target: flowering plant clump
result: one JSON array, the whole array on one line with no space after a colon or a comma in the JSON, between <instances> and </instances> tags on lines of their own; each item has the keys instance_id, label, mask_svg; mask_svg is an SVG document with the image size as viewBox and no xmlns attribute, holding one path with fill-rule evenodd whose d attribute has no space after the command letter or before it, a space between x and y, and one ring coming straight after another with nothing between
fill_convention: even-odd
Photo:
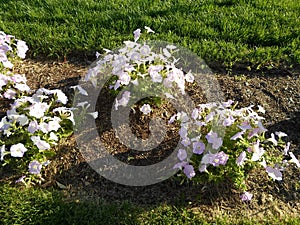
<instances>
[{"instance_id":1,"label":"flowering plant clump","mask_svg":"<svg viewBox=\"0 0 300 225\"><path fill-rule=\"evenodd\" d=\"M24 75L14 74L8 70L13 67L12 61L25 57L26 52L28 48L25 42L14 38L13 36L0 32L0 73L0 98L4 98L14 100L6 114L3 118L0 118L0 162L3 166L8 164L21 173L26 174L16 181L27 184L33 181L42 181L41 172L42 168L49 164L49 158L55 154L52 148L55 145L63 138L69 136L73 133L74 118L72 109L66 107L68 100L67 96L60 90L50 90L43 88L34 91L30 89Z\"/></svg>"},{"instance_id":2,"label":"flowering plant clump","mask_svg":"<svg viewBox=\"0 0 300 225\"><path fill-rule=\"evenodd\" d=\"M67 97L61 90L50 90L42 88L37 90L32 96L24 96L15 100L15 101L0 122L0 137L1 161L4 161L3 165L8 164L13 165L23 172L23 169L27 167L30 174L41 174L36 172L41 170L42 166L48 165L48 158L55 154L51 148L55 145L63 138L69 136L73 131L73 124L74 122L72 110L66 107Z\"/></svg>"},{"instance_id":3,"label":"flowering plant clump","mask_svg":"<svg viewBox=\"0 0 300 225\"><path fill-rule=\"evenodd\" d=\"M26 81L27 83L26 77L23 75L18 74L14 74L10 72L6 72L6 74L1 74L0 72L0 98L13 99L15 99L19 97L24 94L26 94L30 92L30 88L27 84Z\"/></svg>"},{"instance_id":4,"label":"flowering plant clump","mask_svg":"<svg viewBox=\"0 0 300 225\"><path fill-rule=\"evenodd\" d=\"M4 32L0 31L0 71L3 70L7 70L12 69L14 60L23 59L25 58L28 47L24 41L16 39L14 36L5 34Z\"/></svg>"},{"instance_id":5,"label":"flowering plant clump","mask_svg":"<svg viewBox=\"0 0 300 225\"><path fill-rule=\"evenodd\" d=\"M290 143L285 143L282 139L287 135L282 132L278 132L272 133L270 138L267 138L265 134L267 130L262 123L263 117L257 113L264 113L264 109L258 105L258 110L254 110L254 106L250 106L245 108L237 109L232 100L226 102L202 104L195 108L190 115L184 112L180 112L171 117L169 122L180 121L181 123L180 133L182 147L178 152L177 156L180 161L173 167L181 169L188 179L194 178L199 181L204 180L221 180L226 177L231 179L238 187L244 190L247 188L245 182L249 171L255 167L261 166L271 178L278 181L282 180L282 172L288 164L293 163L300 167L299 161L296 158L293 153L289 151ZM249 199L253 196L251 194L243 195L243 199ZM292 158L290 161L283 160L287 154ZM197 177L197 172L203 175Z\"/></svg>"},{"instance_id":6,"label":"flowering plant clump","mask_svg":"<svg viewBox=\"0 0 300 225\"><path fill-rule=\"evenodd\" d=\"M13 62L17 61L17 60L25 58L28 47L24 41L16 39L14 36L5 34L4 32L0 31L0 98L14 99L22 94L30 91L30 89L26 83L26 79L24 75L14 74L9 70L13 68Z\"/></svg>"},{"instance_id":7,"label":"flowering plant clump","mask_svg":"<svg viewBox=\"0 0 300 225\"><path fill-rule=\"evenodd\" d=\"M179 89L183 95L185 92L185 82L193 83L194 79L193 75L190 73L185 73L180 69L175 66L177 59L172 55L176 50L176 46L168 45L160 49L160 53L156 53L147 43L137 43L142 34L141 29L137 29L134 33L134 41L124 41L125 47L121 48L115 53L106 49L106 54L102 59L97 61L97 65L89 70L85 78L85 81L90 81L95 88L102 81L103 75L111 74L112 76L109 81L109 86L111 92L118 93L123 88L132 84L137 87L139 93L152 93L154 96L162 90L167 98L174 98L169 92L173 89ZM118 110L120 106L127 107L129 100L135 96L134 90L128 90L123 92L122 97L115 100L115 109ZM143 113L152 111L149 105L142 107ZM160 103L160 98L153 97L151 102ZM149 27L145 27L147 33L155 33ZM98 52L96 56L100 56Z\"/></svg>"}]
</instances>

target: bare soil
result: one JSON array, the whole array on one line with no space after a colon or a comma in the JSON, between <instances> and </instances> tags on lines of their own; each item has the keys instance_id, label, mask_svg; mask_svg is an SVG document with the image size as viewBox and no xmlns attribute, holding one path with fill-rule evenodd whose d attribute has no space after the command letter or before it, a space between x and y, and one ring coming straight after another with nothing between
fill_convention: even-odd
<instances>
[{"instance_id":1,"label":"bare soil","mask_svg":"<svg viewBox=\"0 0 300 225\"><path fill-rule=\"evenodd\" d=\"M294 167L284 172L284 180L280 182L272 182L263 172L255 171L250 175L249 185L254 197L250 203L242 203L239 198L240 193L232 187L230 183L226 182L219 184L208 183L199 185L193 185L187 182L180 184L179 180L171 178L155 185L140 187L131 187L117 184L103 178L90 167L82 156L76 145L74 137L70 137L57 147L57 154L45 173L46 180L42 187L47 188L51 187L60 188L67 197L73 199L92 199L100 197L110 201L129 201L135 204L146 206L169 204L187 207L195 213L203 212L208 218L224 215L234 217L239 215L252 216L263 219L265 215L294 216L300 216L300 171ZM291 148L298 159L300 155L300 67L286 68L283 65L281 69L274 69L250 71L246 69L235 68L229 73L219 69L214 71L225 97L239 102L239 107L259 104L266 109L265 124L270 132L279 131L285 132L289 135L288 140L292 142ZM25 74L31 87L35 89L40 87L59 88L66 92L71 93L68 87L77 84L80 78L85 76L90 61L73 59L68 62L26 60L17 66L14 72ZM157 149L142 154L127 149L118 142L108 122L111 100L109 96L100 96L99 100L105 107L98 107L100 118L96 121L101 129L100 134L103 141L109 144L114 151L110 152L124 162L135 165L146 165L160 161L169 154L178 140L177 130L176 126L170 126L163 143ZM149 134L148 123L150 118L137 113L131 115L132 130L138 137L147 138ZM154 110L153 116L161 117L167 121L175 110L167 104ZM200 94L193 87L187 90L203 101ZM5 179L9 179L6 175Z\"/></svg>"}]
</instances>

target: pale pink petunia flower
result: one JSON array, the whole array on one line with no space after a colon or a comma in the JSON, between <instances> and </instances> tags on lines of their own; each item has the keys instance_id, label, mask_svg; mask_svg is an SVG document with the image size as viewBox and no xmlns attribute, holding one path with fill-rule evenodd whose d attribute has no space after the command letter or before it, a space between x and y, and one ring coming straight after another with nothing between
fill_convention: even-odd
<instances>
[{"instance_id":1,"label":"pale pink petunia flower","mask_svg":"<svg viewBox=\"0 0 300 225\"><path fill-rule=\"evenodd\" d=\"M88 96L88 95L87 91L83 89L80 85L77 85L69 87L75 90L76 88L78 90L80 94L87 96Z\"/></svg>"},{"instance_id":2,"label":"pale pink petunia flower","mask_svg":"<svg viewBox=\"0 0 300 225\"><path fill-rule=\"evenodd\" d=\"M8 60L4 61L2 61L3 66L6 68L12 69L13 68L13 64Z\"/></svg>"},{"instance_id":3,"label":"pale pink petunia flower","mask_svg":"<svg viewBox=\"0 0 300 225\"><path fill-rule=\"evenodd\" d=\"M40 140L42 139L38 136L33 136L29 139L31 139L33 143L37 146L39 150L47 150L51 148L50 144L43 140Z\"/></svg>"},{"instance_id":4,"label":"pale pink petunia flower","mask_svg":"<svg viewBox=\"0 0 300 225\"><path fill-rule=\"evenodd\" d=\"M153 72L155 73L151 73L150 76L153 82L156 83L161 83L163 81L163 77L157 72Z\"/></svg>"},{"instance_id":5,"label":"pale pink petunia flower","mask_svg":"<svg viewBox=\"0 0 300 225\"><path fill-rule=\"evenodd\" d=\"M0 161L3 161L4 160L5 150L5 145L2 145L0 148Z\"/></svg>"},{"instance_id":6,"label":"pale pink petunia flower","mask_svg":"<svg viewBox=\"0 0 300 225\"><path fill-rule=\"evenodd\" d=\"M257 136L260 130L259 128L254 128L254 129L250 131L248 135L248 139L250 139L255 136Z\"/></svg>"},{"instance_id":7,"label":"pale pink petunia flower","mask_svg":"<svg viewBox=\"0 0 300 225\"><path fill-rule=\"evenodd\" d=\"M53 131L58 131L58 130L61 126L60 124L61 120L60 118L55 116L56 117L52 118L52 120L47 123L45 127L48 132Z\"/></svg>"},{"instance_id":8,"label":"pale pink petunia flower","mask_svg":"<svg viewBox=\"0 0 300 225\"><path fill-rule=\"evenodd\" d=\"M198 154L202 154L204 152L205 148L205 144L202 142L194 142L193 145L193 153Z\"/></svg>"},{"instance_id":9,"label":"pale pink petunia flower","mask_svg":"<svg viewBox=\"0 0 300 225\"><path fill-rule=\"evenodd\" d=\"M199 117L199 109L195 108L196 109L193 109L191 116L194 120L197 120Z\"/></svg>"},{"instance_id":10,"label":"pale pink petunia flower","mask_svg":"<svg viewBox=\"0 0 300 225\"><path fill-rule=\"evenodd\" d=\"M242 130L245 131L250 129L253 127L246 121L244 121L241 125L237 126Z\"/></svg>"},{"instance_id":11,"label":"pale pink petunia flower","mask_svg":"<svg viewBox=\"0 0 300 225\"><path fill-rule=\"evenodd\" d=\"M184 170L183 171L186 176L190 179L196 175L194 169L192 165L188 165L188 164L184 166Z\"/></svg>"},{"instance_id":12,"label":"pale pink petunia flower","mask_svg":"<svg viewBox=\"0 0 300 225\"><path fill-rule=\"evenodd\" d=\"M28 167L30 173L33 174L40 174L42 168L42 164L39 162L35 160L31 162L30 163Z\"/></svg>"},{"instance_id":13,"label":"pale pink petunia flower","mask_svg":"<svg viewBox=\"0 0 300 225\"><path fill-rule=\"evenodd\" d=\"M248 192L245 192L241 195L240 196L241 200L244 201L251 201L251 200L253 196L254 195Z\"/></svg>"},{"instance_id":14,"label":"pale pink petunia flower","mask_svg":"<svg viewBox=\"0 0 300 225\"><path fill-rule=\"evenodd\" d=\"M174 115L169 119L168 124L170 124L174 122L176 120L177 114Z\"/></svg>"},{"instance_id":15,"label":"pale pink petunia flower","mask_svg":"<svg viewBox=\"0 0 300 225\"><path fill-rule=\"evenodd\" d=\"M12 90L13 89L10 89L6 90L6 91L3 95L5 98L10 99L14 99L16 95L16 91Z\"/></svg>"},{"instance_id":16,"label":"pale pink petunia flower","mask_svg":"<svg viewBox=\"0 0 300 225\"><path fill-rule=\"evenodd\" d=\"M143 45L140 49L140 54L145 57L146 56L148 56L150 54L151 50L149 46L150 45Z\"/></svg>"},{"instance_id":17,"label":"pale pink petunia flower","mask_svg":"<svg viewBox=\"0 0 300 225\"><path fill-rule=\"evenodd\" d=\"M167 48L165 48L163 49L163 53L166 57L170 58L172 56L170 52L169 52Z\"/></svg>"},{"instance_id":18,"label":"pale pink petunia flower","mask_svg":"<svg viewBox=\"0 0 300 225\"><path fill-rule=\"evenodd\" d=\"M201 164L199 167L199 172L203 173L201 172L207 172L207 164Z\"/></svg>"},{"instance_id":19,"label":"pale pink petunia flower","mask_svg":"<svg viewBox=\"0 0 300 225\"><path fill-rule=\"evenodd\" d=\"M244 162L246 159L246 153L244 150L239 156L236 161L236 163L238 166L242 166Z\"/></svg>"},{"instance_id":20,"label":"pale pink petunia flower","mask_svg":"<svg viewBox=\"0 0 300 225\"><path fill-rule=\"evenodd\" d=\"M237 133L229 139L232 140L236 140L243 137L241 136L246 132L244 130L242 131Z\"/></svg>"},{"instance_id":21,"label":"pale pink petunia flower","mask_svg":"<svg viewBox=\"0 0 300 225\"><path fill-rule=\"evenodd\" d=\"M266 172L267 172L269 176L275 180L281 181L282 179L282 174L278 168L274 168L267 166L266 168Z\"/></svg>"},{"instance_id":22,"label":"pale pink petunia flower","mask_svg":"<svg viewBox=\"0 0 300 225\"><path fill-rule=\"evenodd\" d=\"M25 178L27 177L25 176L21 176L20 178L15 181L15 183L25 183L24 177Z\"/></svg>"},{"instance_id":23,"label":"pale pink petunia flower","mask_svg":"<svg viewBox=\"0 0 300 225\"><path fill-rule=\"evenodd\" d=\"M96 110L95 112L91 112L87 114L90 115L95 119L98 117L98 112Z\"/></svg>"},{"instance_id":24,"label":"pale pink petunia flower","mask_svg":"<svg viewBox=\"0 0 300 225\"><path fill-rule=\"evenodd\" d=\"M54 89L56 90L51 90L51 92L49 93L56 95L57 99L56 102L63 103L61 104L66 104L68 100L67 95L66 97L65 93L58 89Z\"/></svg>"},{"instance_id":25,"label":"pale pink petunia flower","mask_svg":"<svg viewBox=\"0 0 300 225\"><path fill-rule=\"evenodd\" d=\"M152 110L149 104L144 104L140 109L141 112L145 115L146 115L150 114Z\"/></svg>"},{"instance_id":26,"label":"pale pink petunia flower","mask_svg":"<svg viewBox=\"0 0 300 225\"><path fill-rule=\"evenodd\" d=\"M176 163L173 167L173 169L178 169L182 170L182 168L188 163L184 161L180 161L182 162Z\"/></svg>"},{"instance_id":27,"label":"pale pink petunia flower","mask_svg":"<svg viewBox=\"0 0 300 225\"><path fill-rule=\"evenodd\" d=\"M233 116L230 115L229 117L225 118L223 122L223 126L230 126L235 122L235 118L234 120Z\"/></svg>"},{"instance_id":28,"label":"pale pink petunia flower","mask_svg":"<svg viewBox=\"0 0 300 225\"><path fill-rule=\"evenodd\" d=\"M215 154L214 153L213 159L211 163L214 166L225 165L227 163L229 156L222 151L220 152L219 152Z\"/></svg>"},{"instance_id":29,"label":"pale pink petunia flower","mask_svg":"<svg viewBox=\"0 0 300 225\"><path fill-rule=\"evenodd\" d=\"M252 152L253 152L253 154L251 160L252 161L256 161L260 160L260 159L263 155L265 151L261 146L260 148L260 142L258 139L257 142L252 145L254 146L251 146L249 150Z\"/></svg>"},{"instance_id":30,"label":"pale pink petunia flower","mask_svg":"<svg viewBox=\"0 0 300 225\"><path fill-rule=\"evenodd\" d=\"M120 84L124 85L128 85L129 84L131 80L131 76L126 72L122 72L119 76L119 78Z\"/></svg>"},{"instance_id":31,"label":"pale pink petunia flower","mask_svg":"<svg viewBox=\"0 0 300 225\"><path fill-rule=\"evenodd\" d=\"M191 143L190 139L188 138L184 138L181 142L181 144L185 146L186 147L188 147Z\"/></svg>"},{"instance_id":32,"label":"pale pink petunia flower","mask_svg":"<svg viewBox=\"0 0 300 225\"><path fill-rule=\"evenodd\" d=\"M141 29L138 29L133 32L134 36L134 41L136 42L140 37L141 33Z\"/></svg>"},{"instance_id":33,"label":"pale pink petunia flower","mask_svg":"<svg viewBox=\"0 0 300 225\"><path fill-rule=\"evenodd\" d=\"M210 131L206 136L207 141L212 144L212 148L215 149L217 149L221 147L223 143L223 141L221 137L218 137L218 134L212 131Z\"/></svg>"},{"instance_id":34,"label":"pale pink petunia flower","mask_svg":"<svg viewBox=\"0 0 300 225\"><path fill-rule=\"evenodd\" d=\"M211 112L206 116L205 121L207 123L213 120L214 116L215 116L215 112Z\"/></svg>"},{"instance_id":35,"label":"pale pink petunia flower","mask_svg":"<svg viewBox=\"0 0 300 225\"><path fill-rule=\"evenodd\" d=\"M257 125L259 129L259 133L262 133L267 131L267 130L263 125L261 122L262 121L258 121Z\"/></svg>"},{"instance_id":36,"label":"pale pink petunia flower","mask_svg":"<svg viewBox=\"0 0 300 225\"><path fill-rule=\"evenodd\" d=\"M179 149L177 155L178 159L182 161L186 159L187 157L187 152L183 149Z\"/></svg>"},{"instance_id":37,"label":"pale pink petunia flower","mask_svg":"<svg viewBox=\"0 0 300 225\"><path fill-rule=\"evenodd\" d=\"M30 91L30 87L26 84L18 83L14 85L15 88L22 92L26 92Z\"/></svg>"},{"instance_id":38,"label":"pale pink petunia flower","mask_svg":"<svg viewBox=\"0 0 300 225\"><path fill-rule=\"evenodd\" d=\"M186 128L185 127L181 127L179 131L179 134L181 138L186 138L188 133Z\"/></svg>"},{"instance_id":39,"label":"pale pink petunia flower","mask_svg":"<svg viewBox=\"0 0 300 225\"><path fill-rule=\"evenodd\" d=\"M229 100L226 102L222 102L222 105L227 108L231 106L234 102L233 100Z\"/></svg>"},{"instance_id":40,"label":"pale pink petunia flower","mask_svg":"<svg viewBox=\"0 0 300 225\"><path fill-rule=\"evenodd\" d=\"M39 129L39 125L37 121L35 120L34 120L30 122L27 129L29 133L30 132L32 134L38 130Z\"/></svg>"},{"instance_id":41,"label":"pale pink petunia flower","mask_svg":"<svg viewBox=\"0 0 300 225\"><path fill-rule=\"evenodd\" d=\"M130 98L131 93L129 91L125 91L122 95L121 99L117 100L116 98L115 109L115 111L116 109L117 111L119 106L123 106L123 107L127 106L128 103Z\"/></svg>"}]
</instances>

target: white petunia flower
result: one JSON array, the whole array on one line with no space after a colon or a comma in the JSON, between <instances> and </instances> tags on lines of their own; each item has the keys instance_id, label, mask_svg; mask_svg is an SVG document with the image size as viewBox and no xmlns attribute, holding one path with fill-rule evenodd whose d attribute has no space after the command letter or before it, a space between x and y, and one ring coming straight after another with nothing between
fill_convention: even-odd
<instances>
[{"instance_id":1,"label":"white petunia flower","mask_svg":"<svg viewBox=\"0 0 300 225\"><path fill-rule=\"evenodd\" d=\"M280 132L275 132L275 134L280 138L285 137L288 135L286 133L279 131Z\"/></svg>"},{"instance_id":2,"label":"white petunia flower","mask_svg":"<svg viewBox=\"0 0 300 225\"><path fill-rule=\"evenodd\" d=\"M2 61L3 66L6 68L12 69L13 68L13 64L8 60L4 61Z\"/></svg>"},{"instance_id":3,"label":"white petunia flower","mask_svg":"<svg viewBox=\"0 0 300 225\"><path fill-rule=\"evenodd\" d=\"M185 76L185 79L187 82L192 83L194 82L194 78L193 74L189 72L189 74L188 72Z\"/></svg>"},{"instance_id":4,"label":"white petunia flower","mask_svg":"<svg viewBox=\"0 0 300 225\"><path fill-rule=\"evenodd\" d=\"M262 112L260 113L265 114L265 110L262 106L258 105L258 112Z\"/></svg>"},{"instance_id":5,"label":"white petunia flower","mask_svg":"<svg viewBox=\"0 0 300 225\"><path fill-rule=\"evenodd\" d=\"M144 28L146 29L147 33L155 33L150 27L146 26Z\"/></svg>"},{"instance_id":6,"label":"white petunia flower","mask_svg":"<svg viewBox=\"0 0 300 225\"><path fill-rule=\"evenodd\" d=\"M22 92L25 92L30 91L30 87L26 84L18 83L14 85L15 88Z\"/></svg>"},{"instance_id":7,"label":"white petunia flower","mask_svg":"<svg viewBox=\"0 0 300 225\"><path fill-rule=\"evenodd\" d=\"M19 122L20 125L23 126L29 123L27 122L29 121L27 116L23 114L21 116L20 114L16 120L18 122Z\"/></svg>"},{"instance_id":8,"label":"white petunia flower","mask_svg":"<svg viewBox=\"0 0 300 225\"><path fill-rule=\"evenodd\" d=\"M61 120L60 118L55 116L51 121L50 120L46 126L46 128L48 132L52 131L56 131L61 127L60 124Z\"/></svg>"},{"instance_id":9,"label":"white petunia flower","mask_svg":"<svg viewBox=\"0 0 300 225\"><path fill-rule=\"evenodd\" d=\"M19 144L12 145L10 148L10 153L12 157L23 157L24 154L27 150L25 146L21 143L17 143Z\"/></svg>"},{"instance_id":10,"label":"white petunia flower","mask_svg":"<svg viewBox=\"0 0 300 225\"><path fill-rule=\"evenodd\" d=\"M75 124L74 118L74 114L72 110L72 109L64 107L57 107L59 108L55 108L53 111L53 112L57 112L61 115L65 114L67 113L68 115L67 120L68 118L71 122L72 121L73 124Z\"/></svg>"},{"instance_id":11,"label":"white petunia flower","mask_svg":"<svg viewBox=\"0 0 300 225\"><path fill-rule=\"evenodd\" d=\"M57 135L55 133L51 132L49 138L50 139L54 141L58 141L59 140Z\"/></svg>"},{"instance_id":12,"label":"white petunia flower","mask_svg":"<svg viewBox=\"0 0 300 225\"><path fill-rule=\"evenodd\" d=\"M131 93L129 91L125 91L122 95L121 99L117 100L119 99L116 99L115 107L115 111L116 109L117 111L119 106L123 106L123 107L127 106L128 103L130 98Z\"/></svg>"},{"instance_id":13,"label":"white petunia flower","mask_svg":"<svg viewBox=\"0 0 300 225\"><path fill-rule=\"evenodd\" d=\"M97 111L95 112L87 113L90 115L95 119L98 117L98 112Z\"/></svg>"},{"instance_id":14,"label":"white petunia flower","mask_svg":"<svg viewBox=\"0 0 300 225\"><path fill-rule=\"evenodd\" d=\"M86 109L90 107L90 103L89 105L88 101L83 101L85 102L81 102L77 104L77 107L87 108Z\"/></svg>"},{"instance_id":15,"label":"white petunia flower","mask_svg":"<svg viewBox=\"0 0 300 225\"><path fill-rule=\"evenodd\" d=\"M36 118L40 118L44 116L44 113L48 110L50 106L46 103L38 102L36 103L35 103L29 107L28 106L29 111L29 115Z\"/></svg>"},{"instance_id":16,"label":"white petunia flower","mask_svg":"<svg viewBox=\"0 0 300 225\"><path fill-rule=\"evenodd\" d=\"M300 167L300 162L299 161L292 152L289 152L289 154L292 159L290 161L296 164L299 169Z\"/></svg>"},{"instance_id":17,"label":"white petunia flower","mask_svg":"<svg viewBox=\"0 0 300 225\"><path fill-rule=\"evenodd\" d=\"M57 96L57 98L56 102L59 102L63 104L66 104L68 100L67 96L60 90L58 89L50 91Z\"/></svg>"},{"instance_id":18,"label":"white petunia flower","mask_svg":"<svg viewBox=\"0 0 300 225\"><path fill-rule=\"evenodd\" d=\"M5 150L5 145L2 145L0 149L0 161L3 161L4 160Z\"/></svg>"},{"instance_id":19,"label":"white petunia flower","mask_svg":"<svg viewBox=\"0 0 300 225\"><path fill-rule=\"evenodd\" d=\"M18 40L17 43L17 54L20 58L24 59L26 57L26 53L28 49L28 47L24 41L20 40Z\"/></svg>"},{"instance_id":20,"label":"white petunia flower","mask_svg":"<svg viewBox=\"0 0 300 225\"><path fill-rule=\"evenodd\" d=\"M75 90L76 88L78 90L80 94L87 96L88 96L88 95L87 91L83 89L80 85L77 85L69 87Z\"/></svg>"}]
</instances>

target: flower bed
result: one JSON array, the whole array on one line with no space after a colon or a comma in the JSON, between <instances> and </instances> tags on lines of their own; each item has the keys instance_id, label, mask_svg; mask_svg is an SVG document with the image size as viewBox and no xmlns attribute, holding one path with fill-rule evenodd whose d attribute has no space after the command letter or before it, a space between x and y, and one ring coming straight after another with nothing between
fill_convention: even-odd
<instances>
[{"instance_id":1,"label":"flower bed","mask_svg":"<svg viewBox=\"0 0 300 225\"><path fill-rule=\"evenodd\" d=\"M189 113L182 111L173 116L170 122L179 122L181 127L179 134L181 138L181 148L177 151L178 163L174 165L174 169L182 169L187 178L199 181L212 179L217 180L228 176L239 188L246 191L245 180L249 171L255 167L262 166L272 179L282 180L282 172L287 165L294 162L299 168L299 162L289 149L289 144L283 141L286 135L281 132L274 133L270 138L265 137L266 130L262 124L263 118L257 113L264 114L264 109L259 106L257 111L255 105L240 109L236 109L234 102L230 101L224 102L218 102L199 105ZM41 178L40 173L42 167L48 165L48 157L52 156L51 147L64 137L71 135L74 122L72 109L66 108L67 98L60 90L48 90L43 88L34 92L29 89L23 76L9 73L10 65L5 61L4 65L2 93L3 97L16 100L1 122L1 156L5 163L14 164L28 178L27 182L36 178ZM117 95L123 88L132 83L145 92L157 92L152 88L158 86L171 99L178 89L180 94L185 94L185 82L194 83L193 74L185 72L175 66L176 62L171 53L177 48L171 45L163 49L161 54L152 52L148 45L137 43L141 34L141 30L136 30L134 34L134 42L127 41L124 49L117 54L108 53L104 56L99 57L97 70L90 70L85 80L96 86L102 69L106 72L107 66L112 66L111 70L113 77L110 84L111 93ZM124 91L121 98L115 100L115 110L120 110L127 105L130 101L134 101L134 94L129 91ZM150 104L157 104L159 99L153 98L145 101L138 107L144 115L150 114L152 110ZM80 86L76 86L77 94L86 95L86 91ZM242 195L242 200L250 200L252 195L246 192ZM287 156L291 157L289 161L283 159ZM86 104L82 104L80 107L84 108ZM150 33L154 31L146 29Z\"/></svg>"}]
</instances>

